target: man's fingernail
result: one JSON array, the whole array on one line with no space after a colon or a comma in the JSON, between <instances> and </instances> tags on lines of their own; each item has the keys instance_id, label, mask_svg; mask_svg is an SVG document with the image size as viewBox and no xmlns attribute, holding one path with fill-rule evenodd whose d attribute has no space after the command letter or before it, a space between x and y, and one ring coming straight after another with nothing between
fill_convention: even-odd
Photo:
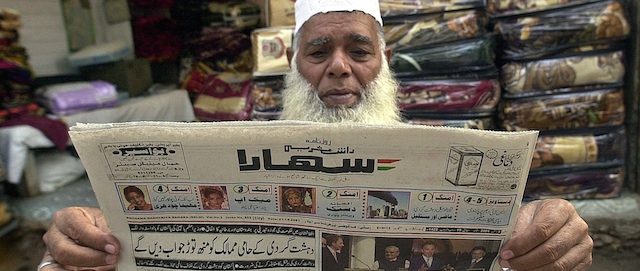
<instances>
[{"instance_id":1,"label":"man's fingernail","mask_svg":"<svg viewBox=\"0 0 640 271\"><path fill-rule=\"evenodd\" d=\"M508 263L509 262L503 259L501 259L500 258L499 263L502 268L510 269L510 264Z\"/></svg>"},{"instance_id":2,"label":"man's fingernail","mask_svg":"<svg viewBox=\"0 0 640 271\"><path fill-rule=\"evenodd\" d=\"M510 250L506 250L501 253L501 258L502 258L506 260L508 260L514 258L515 255L514 255L513 251Z\"/></svg>"},{"instance_id":3,"label":"man's fingernail","mask_svg":"<svg viewBox=\"0 0 640 271\"><path fill-rule=\"evenodd\" d=\"M105 251L110 254L114 254L115 252L115 246L111 244L107 244L106 246L105 244Z\"/></svg>"},{"instance_id":4,"label":"man's fingernail","mask_svg":"<svg viewBox=\"0 0 640 271\"><path fill-rule=\"evenodd\" d=\"M108 255L106 258L106 264L115 264L117 259L115 255Z\"/></svg>"}]
</instances>

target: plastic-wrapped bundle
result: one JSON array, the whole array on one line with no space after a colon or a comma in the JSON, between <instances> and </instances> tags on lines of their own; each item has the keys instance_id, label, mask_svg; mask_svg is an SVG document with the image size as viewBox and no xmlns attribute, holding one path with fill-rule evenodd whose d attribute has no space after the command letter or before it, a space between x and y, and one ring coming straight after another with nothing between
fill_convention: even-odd
<instances>
[{"instance_id":1,"label":"plastic-wrapped bundle","mask_svg":"<svg viewBox=\"0 0 640 271\"><path fill-rule=\"evenodd\" d=\"M484 7L484 1L476 0L380 0L380 10L383 17L397 16L402 15L419 14L448 11L466 9L471 8Z\"/></svg>"},{"instance_id":2,"label":"plastic-wrapped bundle","mask_svg":"<svg viewBox=\"0 0 640 271\"><path fill-rule=\"evenodd\" d=\"M506 92L511 94L551 90L561 88L590 85L613 84L622 83L624 78L625 68L623 61L623 50L611 51L597 51L556 56L552 58L541 59L524 62L511 62L502 66L501 71L501 81Z\"/></svg>"},{"instance_id":3,"label":"plastic-wrapped bundle","mask_svg":"<svg viewBox=\"0 0 640 271\"><path fill-rule=\"evenodd\" d=\"M463 78L455 78L443 80L423 79L400 79L401 83L397 96L398 104L402 110L428 110L451 111L485 110L494 110L500 99L500 86L496 75L495 78L467 79Z\"/></svg>"},{"instance_id":4,"label":"plastic-wrapped bundle","mask_svg":"<svg viewBox=\"0 0 640 271\"><path fill-rule=\"evenodd\" d=\"M203 25L211 27L229 27L239 29L251 29L259 27L261 13L259 5L252 3L243 2L237 3L233 2L227 3L222 3L210 2L205 5L204 11L202 15Z\"/></svg>"},{"instance_id":5,"label":"plastic-wrapped bundle","mask_svg":"<svg viewBox=\"0 0 640 271\"><path fill-rule=\"evenodd\" d=\"M450 42L463 39L481 36L487 32L486 27L488 19L484 10L464 10L466 11L445 12L430 14L419 16L409 16L399 17L393 20L385 20L384 32L386 42L388 47L395 51L400 50L405 50L413 47L439 43Z\"/></svg>"},{"instance_id":6,"label":"plastic-wrapped bundle","mask_svg":"<svg viewBox=\"0 0 640 271\"><path fill-rule=\"evenodd\" d=\"M571 6L578 5L585 3L600 1L598 0L487 0L487 9L491 14L493 16L504 16L528 13L545 10L554 9Z\"/></svg>"},{"instance_id":7,"label":"plastic-wrapped bundle","mask_svg":"<svg viewBox=\"0 0 640 271\"><path fill-rule=\"evenodd\" d=\"M455 42L435 45L423 48L415 48L410 51L402 51L394 53L390 62L390 67L396 74L401 75L405 73L418 74L432 74L455 73L485 70L495 67L495 43L493 35L485 35L485 36L477 38L463 40Z\"/></svg>"},{"instance_id":8,"label":"plastic-wrapped bundle","mask_svg":"<svg viewBox=\"0 0 640 271\"><path fill-rule=\"evenodd\" d=\"M102 81L91 81L89 82L66 83L47 86L37 91L39 95L50 111L56 114L65 115L99 108L110 107L117 104L118 98L116 87L109 83Z\"/></svg>"},{"instance_id":9,"label":"plastic-wrapped bundle","mask_svg":"<svg viewBox=\"0 0 640 271\"><path fill-rule=\"evenodd\" d=\"M620 125L624 122L625 112L622 88L604 88L606 89L584 90L558 94L534 96L522 98L504 98L500 113L503 127L509 131L532 130L550 130Z\"/></svg>"},{"instance_id":10,"label":"plastic-wrapped bundle","mask_svg":"<svg viewBox=\"0 0 640 271\"><path fill-rule=\"evenodd\" d=\"M607 42L624 39L629 35L630 27L627 21L622 5L616 1L606 1L582 5L560 10L553 10L524 17L512 17L500 19L494 26L494 30L498 38L498 45L504 54L503 58L514 59L537 57L550 54L568 48L599 42Z\"/></svg>"},{"instance_id":11,"label":"plastic-wrapped bundle","mask_svg":"<svg viewBox=\"0 0 640 271\"><path fill-rule=\"evenodd\" d=\"M491 130L495 129L494 120L494 112L448 112L444 111L442 112L403 112L405 116L404 117L406 123L416 125L443 126L482 130Z\"/></svg>"},{"instance_id":12,"label":"plastic-wrapped bundle","mask_svg":"<svg viewBox=\"0 0 640 271\"><path fill-rule=\"evenodd\" d=\"M565 167L580 164L585 164L597 162L624 162L626 143L626 134L623 126L609 126L584 129L580 129L566 130L557 134L549 135L541 134L538 138L531 166L531 169L557 167Z\"/></svg>"},{"instance_id":13,"label":"plastic-wrapped bundle","mask_svg":"<svg viewBox=\"0 0 640 271\"><path fill-rule=\"evenodd\" d=\"M525 200L532 200L548 198L580 199L587 198L612 198L618 196L624 180L624 166L619 163L605 163L601 164L590 164L589 167L581 167L569 168L562 170L549 170L531 171L525 188L524 197Z\"/></svg>"},{"instance_id":14,"label":"plastic-wrapped bundle","mask_svg":"<svg viewBox=\"0 0 640 271\"><path fill-rule=\"evenodd\" d=\"M189 40L185 45L198 60L211 60L228 59L236 57L243 52L251 49L251 41L249 36L236 29L230 28L216 28L204 27L198 37Z\"/></svg>"},{"instance_id":15,"label":"plastic-wrapped bundle","mask_svg":"<svg viewBox=\"0 0 640 271\"><path fill-rule=\"evenodd\" d=\"M252 95L254 105L251 120L273 120L278 118L282 110L282 99L281 92L284 87L284 81L283 76L271 76L267 77L254 77Z\"/></svg>"}]
</instances>

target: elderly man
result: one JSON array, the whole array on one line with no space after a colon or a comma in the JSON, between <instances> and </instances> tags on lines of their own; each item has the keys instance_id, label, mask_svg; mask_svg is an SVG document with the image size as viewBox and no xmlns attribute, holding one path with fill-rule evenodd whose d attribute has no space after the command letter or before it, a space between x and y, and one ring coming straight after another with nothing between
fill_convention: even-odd
<instances>
[{"instance_id":1,"label":"elderly man","mask_svg":"<svg viewBox=\"0 0 640 271\"><path fill-rule=\"evenodd\" d=\"M287 76L284 100L283 118L324 122L355 122L385 124L399 123L400 119L395 101L396 83L388 67L391 51L385 48L378 0L297 0L296 5L296 31L294 45L288 52L292 70ZM521 208L512 238L504 246L500 254L502 266L521 270L586 270L591 264L592 239L588 236L588 227L569 202L562 200L544 200L530 203ZM120 243L110 234L100 210L92 208L70 207L55 214L52 225L43 238L48 247L40 271L72 270L76 267L95 270L107 270L115 267L120 249Z\"/></svg>"},{"instance_id":2,"label":"elderly man","mask_svg":"<svg viewBox=\"0 0 640 271\"><path fill-rule=\"evenodd\" d=\"M373 263L371 269L375 270L379 269L383 269L386 271L397 271L402 268L402 269L409 268L409 261L405 259L399 259L400 251L397 246L387 246L385 249L384 258L378 260Z\"/></svg>"}]
</instances>

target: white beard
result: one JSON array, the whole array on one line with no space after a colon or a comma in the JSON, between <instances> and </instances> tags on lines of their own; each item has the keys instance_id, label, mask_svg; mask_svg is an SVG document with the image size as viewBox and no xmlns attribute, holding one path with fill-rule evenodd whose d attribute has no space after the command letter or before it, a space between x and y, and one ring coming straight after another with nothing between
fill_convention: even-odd
<instances>
[{"instance_id":1,"label":"white beard","mask_svg":"<svg viewBox=\"0 0 640 271\"><path fill-rule=\"evenodd\" d=\"M398 88L398 84L392 74L386 61L383 58L381 70L374 80L374 81L364 87L358 104L352 107L344 106L326 106L323 101L319 98L317 90L302 77L297 68L295 61L292 61L291 70L285 77L285 89L282 90L283 102L283 110L280 119L291 120L298 120L331 123L341 123L350 122L372 124L395 124L401 122L399 111L396 101L396 92ZM293 58L297 58L297 52Z\"/></svg>"}]
</instances>

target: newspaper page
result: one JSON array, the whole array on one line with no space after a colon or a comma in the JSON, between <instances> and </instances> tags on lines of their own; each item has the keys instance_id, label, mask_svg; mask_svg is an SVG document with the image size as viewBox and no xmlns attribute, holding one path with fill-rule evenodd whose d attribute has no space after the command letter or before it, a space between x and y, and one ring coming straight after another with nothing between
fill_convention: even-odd
<instances>
[{"instance_id":1,"label":"newspaper page","mask_svg":"<svg viewBox=\"0 0 640 271\"><path fill-rule=\"evenodd\" d=\"M501 270L496 259L500 246L510 238L521 202L538 132L502 132L410 125L383 126L347 124L324 124L288 121L266 122L177 123L165 122L145 122L102 124L80 124L71 128L70 134L113 235L121 242L118 270L266 270L299 271L386 270L385 251L390 245L399 249L399 270ZM470 253L477 245L485 248L488 265L483 267L463 267L471 258Z\"/></svg>"}]
</instances>

